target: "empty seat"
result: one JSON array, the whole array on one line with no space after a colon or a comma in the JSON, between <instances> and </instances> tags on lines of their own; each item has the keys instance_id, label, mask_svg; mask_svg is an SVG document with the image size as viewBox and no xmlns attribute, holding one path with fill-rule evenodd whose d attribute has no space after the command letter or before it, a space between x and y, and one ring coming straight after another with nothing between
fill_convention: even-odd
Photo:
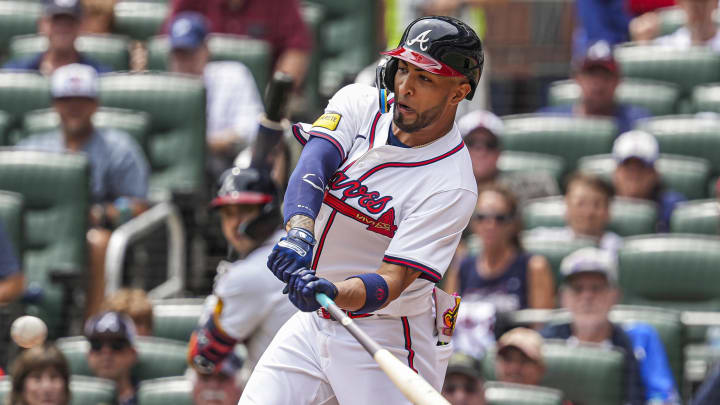
<instances>
[{"instance_id":1,"label":"empty seat","mask_svg":"<svg viewBox=\"0 0 720 405\"><path fill-rule=\"evenodd\" d=\"M720 311L720 237L685 234L667 234L663 235L628 237L619 252L619 285L623 292L623 302L630 304L660 306L687 310Z\"/></svg>"},{"instance_id":2,"label":"empty seat","mask_svg":"<svg viewBox=\"0 0 720 405\"><path fill-rule=\"evenodd\" d=\"M141 382L137 393L138 399L138 405L193 405L192 392L192 384L186 377L171 377L154 379Z\"/></svg>"},{"instance_id":3,"label":"empty seat","mask_svg":"<svg viewBox=\"0 0 720 405\"><path fill-rule=\"evenodd\" d=\"M113 32L118 34L125 35L135 40L144 41L153 36L158 34L168 13L168 6L165 2L142 0L144 1L120 1L115 3L114 8L114 15Z\"/></svg>"},{"instance_id":4,"label":"empty seat","mask_svg":"<svg viewBox=\"0 0 720 405\"><path fill-rule=\"evenodd\" d=\"M484 384L484 390L487 405L561 405L563 401L562 392L555 389L537 386L490 381Z\"/></svg>"},{"instance_id":5,"label":"empty seat","mask_svg":"<svg viewBox=\"0 0 720 405\"><path fill-rule=\"evenodd\" d=\"M694 110L700 112L711 112L720 113L720 84L706 84L695 87L692 93L692 102Z\"/></svg>"},{"instance_id":6,"label":"empty seat","mask_svg":"<svg viewBox=\"0 0 720 405\"><path fill-rule=\"evenodd\" d=\"M183 375L187 367L186 352L188 343L167 339L137 336L135 343L135 347L138 353L138 362L132 370L133 376L138 380L145 380L164 377ZM66 357L69 362L72 374L85 375L93 375L87 363L87 354L90 346L84 336L71 337L58 339L56 344Z\"/></svg>"},{"instance_id":7,"label":"empty seat","mask_svg":"<svg viewBox=\"0 0 720 405\"><path fill-rule=\"evenodd\" d=\"M528 152L508 151L503 151L500 156L497 165L499 169L502 173L533 172L545 172L556 180L558 184L562 184L562 176L564 172L564 162L561 157L552 155Z\"/></svg>"},{"instance_id":8,"label":"empty seat","mask_svg":"<svg viewBox=\"0 0 720 405\"><path fill-rule=\"evenodd\" d=\"M528 252L541 255L547 258L553 272L557 288L560 277L560 264L565 257L576 250L584 247L595 246L595 242L589 239L579 238L569 242L566 240L554 240L550 238L534 238L531 233L523 232L521 240L523 246Z\"/></svg>"},{"instance_id":9,"label":"empty seat","mask_svg":"<svg viewBox=\"0 0 720 405\"><path fill-rule=\"evenodd\" d=\"M706 159L667 154L662 154L655 165L664 183L673 190L680 192L688 199L695 199L704 198L707 194L707 186L710 173L710 164ZM578 165L579 170L591 173L610 181L616 165L615 160L609 155L600 155L596 156L588 156L581 159Z\"/></svg>"},{"instance_id":10,"label":"empty seat","mask_svg":"<svg viewBox=\"0 0 720 405\"><path fill-rule=\"evenodd\" d=\"M520 151L541 153L558 156L564 159L566 172L570 172L575 169L578 159L584 156L610 152L617 130L613 121L609 119L570 117L543 114L524 114L503 117L505 128L502 141L504 150Z\"/></svg>"},{"instance_id":11,"label":"empty seat","mask_svg":"<svg viewBox=\"0 0 720 405\"><path fill-rule=\"evenodd\" d=\"M12 117L9 113L0 110L0 146L7 145L7 139Z\"/></svg>"},{"instance_id":12,"label":"empty seat","mask_svg":"<svg viewBox=\"0 0 720 405\"><path fill-rule=\"evenodd\" d=\"M0 105L0 109L5 115L5 130L0 133L0 142L4 145L14 144L21 135L17 133L21 128L24 114L30 111L50 107L51 103L49 80L45 77L35 72L4 71L0 71Z\"/></svg>"},{"instance_id":13,"label":"empty seat","mask_svg":"<svg viewBox=\"0 0 720 405\"><path fill-rule=\"evenodd\" d=\"M158 300L153 303L153 335L159 337L173 339L183 341L188 341L193 330L197 327L199 319L202 313L204 299L172 299Z\"/></svg>"},{"instance_id":14,"label":"empty seat","mask_svg":"<svg viewBox=\"0 0 720 405\"><path fill-rule=\"evenodd\" d=\"M42 16L43 6L41 2L34 2L23 0L19 0L11 1L5 0L0 2L0 60L6 60L11 38L20 35L32 34L37 32L37 20Z\"/></svg>"},{"instance_id":15,"label":"empty seat","mask_svg":"<svg viewBox=\"0 0 720 405\"><path fill-rule=\"evenodd\" d=\"M620 103L638 106L646 108L653 116L672 114L675 110L677 101L679 97L679 87L673 83L642 79L636 79L626 78L621 81L616 91L616 100ZM580 88L574 80L553 81L549 90L549 101L551 105L563 105L572 104L578 101L581 95Z\"/></svg>"},{"instance_id":16,"label":"empty seat","mask_svg":"<svg viewBox=\"0 0 720 405\"><path fill-rule=\"evenodd\" d=\"M116 71L125 71L129 70L129 42L127 37L117 35L101 34L88 34L77 37L76 46L79 51L98 62ZM47 50L48 44L46 36L36 35L27 35L13 38L10 45L10 57L13 59L19 59L31 57L36 54Z\"/></svg>"},{"instance_id":17,"label":"empty seat","mask_svg":"<svg viewBox=\"0 0 720 405\"><path fill-rule=\"evenodd\" d=\"M712 199L706 200L698 200L682 202L674 209L671 219L671 232L678 233L687 233L716 235L720 234L720 207L717 200Z\"/></svg>"},{"instance_id":18,"label":"empty seat","mask_svg":"<svg viewBox=\"0 0 720 405\"><path fill-rule=\"evenodd\" d=\"M617 233L621 236L626 236L653 233L657 217L657 205L646 201L617 197L611 202L610 211L610 220L609 229ZM530 200L523 207L523 223L526 230L538 227L562 227L566 225L565 217L566 213L566 206L564 197L559 196Z\"/></svg>"},{"instance_id":19,"label":"empty seat","mask_svg":"<svg viewBox=\"0 0 720 405\"><path fill-rule=\"evenodd\" d=\"M70 379L70 390L71 396L69 405L87 405L110 404L115 403L115 383L109 380L86 376L72 375ZM0 403L6 403L9 394L11 390L11 377L0 379Z\"/></svg>"}]
</instances>

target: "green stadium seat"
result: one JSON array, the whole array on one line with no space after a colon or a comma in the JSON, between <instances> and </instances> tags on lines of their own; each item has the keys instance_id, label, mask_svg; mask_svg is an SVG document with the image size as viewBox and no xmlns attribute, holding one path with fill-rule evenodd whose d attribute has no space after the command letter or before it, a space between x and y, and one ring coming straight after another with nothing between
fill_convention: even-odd
<instances>
[{"instance_id":1,"label":"green stadium seat","mask_svg":"<svg viewBox=\"0 0 720 405\"><path fill-rule=\"evenodd\" d=\"M137 336L135 346L138 353L138 362L132 371L133 377L140 381L157 378L183 375L187 366L186 354L187 350L187 343L168 339ZM89 350L89 344L83 335L58 339L56 343L58 348L63 352L69 362L72 373L80 375L93 375L87 363L87 354Z\"/></svg>"},{"instance_id":2,"label":"green stadium seat","mask_svg":"<svg viewBox=\"0 0 720 405\"><path fill-rule=\"evenodd\" d=\"M685 24L687 20L687 17L684 11L679 7L667 7L657 10L655 10L658 15L660 23L659 30L659 35L667 35L672 33ZM716 15L716 22L720 21Z\"/></svg>"},{"instance_id":3,"label":"green stadium seat","mask_svg":"<svg viewBox=\"0 0 720 405\"><path fill-rule=\"evenodd\" d=\"M653 233L657 217L657 207L652 203L640 200L617 197L612 200L610 211L610 221L609 228L621 236L626 236ZM563 196L558 196L529 200L522 209L524 229L529 229L540 227L561 227L565 226L566 205Z\"/></svg>"},{"instance_id":4,"label":"green stadium seat","mask_svg":"<svg viewBox=\"0 0 720 405\"><path fill-rule=\"evenodd\" d=\"M13 246L15 255L18 259L22 258L24 215L24 200L22 195L18 193L0 190L0 221Z\"/></svg>"},{"instance_id":5,"label":"green stadium seat","mask_svg":"<svg viewBox=\"0 0 720 405\"><path fill-rule=\"evenodd\" d=\"M167 338L182 341L189 341L190 335L197 326L198 322L203 310L203 305L204 299L198 299L189 298L185 299L172 299L158 300L153 303L153 335L157 337Z\"/></svg>"},{"instance_id":6,"label":"green stadium seat","mask_svg":"<svg viewBox=\"0 0 720 405\"><path fill-rule=\"evenodd\" d=\"M125 132L132 136L139 144L145 146L147 143L147 135L149 130L150 120L149 114L142 112L115 108L101 107L97 111L92 118L94 126L98 128L110 128L120 130ZM49 132L58 129L60 124L60 119L57 113L51 109L44 109L30 112L24 116L23 131L24 136L29 136Z\"/></svg>"},{"instance_id":7,"label":"green stadium seat","mask_svg":"<svg viewBox=\"0 0 720 405\"><path fill-rule=\"evenodd\" d=\"M23 256L24 270L28 288L40 287L44 292L37 306L28 307L28 312L41 317L48 325L51 337L58 333L61 322L64 295L59 286L51 282L51 273L58 271L74 274L84 274L87 255L86 240L89 194L89 167L87 159L83 154L22 151L0 148L0 189L12 191L22 194L25 202L25 225L23 231Z\"/></svg>"},{"instance_id":8,"label":"green stadium seat","mask_svg":"<svg viewBox=\"0 0 720 405\"><path fill-rule=\"evenodd\" d=\"M672 114L675 110L676 104L679 97L679 88L676 84L650 80L626 78L622 80L616 91L616 100L621 103L638 106L645 108L654 116L665 115ZM550 105L564 105L573 104L580 99L580 88L574 80L553 81L549 90L549 101Z\"/></svg>"},{"instance_id":9,"label":"green stadium seat","mask_svg":"<svg viewBox=\"0 0 720 405\"><path fill-rule=\"evenodd\" d=\"M672 233L688 233L699 234L716 235L720 234L720 207L716 199L709 199L705 200L700 200L688 201L678 204L672 214L670 226Z\"/></svg>"},{"instance_id":10,"label":"green stadium seat","mask_svg":"<svg viewBox=\"0 0 720 405\"><path fill-rule=\"evenodd\" d=\"M0 110L0 146L3 146L7 144L7 140L8 134L10 127L12 118L10 114Z\"/></svg>"},{"instance_id":11,"label":"green stadium seat","mask_svg":"<svg viewBox=\"0 0 720 405\"><path fill-rule=\"evenodd\" d=\"M212 34L207 38L211 61L236 61L244 63L252 73L262 95L268 81L272 66L272 50L270 44L265 41L246 37L224 34ZM153 36L148 43L148 69L163 71L167 70L167 61L170 48L167 36Z\"/></svg>"},{"instance_id":12,"label":"green stadium seat","mask_svg":"<svg viewBox=\"0 0 720 405\"><path fill-rule=\"evenodd\" d=\"M561 405L563 402L563 395L561 391L555 389L543 387L491 381L484 384L485 397L487 405Z\"/></svg>"},{"instance_id":13,"label":"green stadium seat","mask_svg":"<svg viewBox=\"0 0 720 405\"><path fill-rule=\"evenodd\" d=\"M502 141L504 150L532 152L548 154L564 158L566 172L571 172L575 169L577 161L583 156L610 152L617 130L613 121L609 119L596 119L539 114L526 114L502 117L506 127ZM561 149L558 145L562 145Z\"/></svg>"},{"instance_id":14,"label":"green stadium seat","mask_svg":"<svg viewBox=\"0 0 720 405\"><path fill-rule=\"evenodd\" d=\"M558 184L562 184L562 178L564 171L564 162L561 157L552 155L528 152L508 151L502 151L497 164L501 173L533 172L546 172L556 180Z\"/></svg>"},{"instance_id":15,"label":"green stadium seat","mask_svg":"<svg viewBox=\"0 0 720 405\"><path fill-rule=\"evenodd\" d=\"M115 383L109 380L86 376L72 375L70 379L70 390L71 394L70 405L110 405L115 403ZM8 397L11 390L11 377L0 378L0 403L6 403Z\"/></svg>"},{"instance_id":16,"label":"green stadium seat","mask_svg":"<svg viewBox=\"0 0 720 405\"><path fill-rule=\"evenodd\" d=\"M708 84L700 85L694 88L692 94L693 111L704 112L711 112L720 113L720 83Z\"/></svg>"},{"instance_id":17,"label":"green stadium seat","mask_svg":"<svg viewBox=\"0 0 720 405\"><path fill-rule=\"evenodd\" d=\"M51 102L49 82L47 78L37 73L31 72L7 71L0 71L0 105L0 109L5 115L5 130L0 133L0 144L5 145L14 144L16 139L21 135L17 133L21 128L23 116L30 111L50 107Z\"/></svg>"},{"instance_id":18,"label":"green stadium seat","mask_svg":"<svg viewBox=\"0 0 720 405\"><path fill-rule=\"evenodd\" d=\"M570 242L563 240L554 240L551 238L538 238L532 237L531 233L523 232L521 238L522 244L525 250L531 253L544 256L548 261L553 272L557 287L560 276L559 268L562 261L567 255L582 247L595 246L595 242L589 239L579 238Z\"/></svg>"},{"instance_id":19,"label":"green stadium seat","mask_svg":"<svg viewBox=\"0 0 720 405\"><path fill-rule=\"evenodd\" d=\"M145 150L152 169L150 180L151 191L196 192L204 188L205 140L205 92L202 80L181 75L156 73L138 74L117 74L102 75L100 82L101 105L109 107L122 108L147 113L150 118L150 123Z\"/></svg>"},{"instance_id":20,"label":"green stadium seat","mask_svg":"<svg viewBox=\"0 0 720 405\"><path fill-rule=\"evenodd\" d=\"M127 37L117 35L101 34L89 34L78 37L76 44L78 50L93 59L116 71L125 71L129 70L129 42ZM48 46L46 36L34 35L29 35L19 36L12 39L10 45L10 57L13 59L21 59L31 57L36 54L45 51Z\"/></svg>"},{"instance_id":21,"label":"green stadium seat","mask_svg":"<svg viewBox=\"0 0 720 405\"><path fill-rule=\"evenodd\" d=\"M658 170L664 183L670 188L682 193L689 199L695 199L704 198L707 194L707 186L710 173L710 164L706 159L662 153L656 164ZM615 160L609 155L598 155L596 156L587 156L579 160L578 166L579 170L597 175L610 182L616 165Z\"/></svg>"},{"instance_id":22,"label":"green stadium seat","mask_svg":"<svg viewBox=\"0 0 720 405\"><path fill-rule=\"evenodd\" d=\"M141 382L138 391L138 405L193 405L192 394L192 384L186 377L170 377L154 379Z\"/></svg>"},{"instance_id":23,"label":"green stadium seat","mask_svg":"<svg viewBox=\"0 0 720 405\"><path fill-rule=\"evenodd\" d=\"M559 390L564 393L564 397L571 401L585 405L620 405L622 401L622 384L624 356L620 349L608 349L597 345L583 344L574 346L566 345L564 341L546 339L543 348L543 358L546 369L541 385ZM495 380L495 351L490 351L483 360L483 371L488 379Z\"/></svg>"},{"instance_id":24,"label":"green stadium seat","mask_svg":"<svg viewBox=\"0 0 720 405\"><path fill-rule=\"evenodd\" d=\"M623 45L616 46L614 55L619 64L624 77L651 79L674 83L679 86L682 96L689 95L694 87L701 84L720 81L720 54L706 47L696 47L685 49L655 45L639 45L631 43Z\"/></svg>"},{"instance_id":25,"label":"green stadium seat","mask_svg":"<svg viewBox=\"0 0 720 405\"><path fill-rule=\"evenodd\" d=\"M653 134L658 141L661 152L673 154L698 157L706 159L712 164L712 174L720 174L720 118L714 116L676 115L641 120L637 127Z\"/></svg>"},{"instance_id":26,"label":"green stadium seat","mask_svg":"<svg viewBox=\"0 0 720 405\"><path fill-rule=\"evenodd\" d=\"M119 34L127 36L135 40L145 41L151 37L158 34L168 13L168 6L166 2L142 0L144 1L120 1L115 3L114 10L114 17L113 32Z\"/></svg>"},{"instance_id":27,"label":"green stadium seat","mask_svg":"<svg viewBox=\"0 0 720 405\"><path fill-rule=\"evenodd\" d=\"M37 20L41 17L43 8L42 3L23 0L7 1L8 0L0 1L0 61L7 59L11 38L21 35L33 34L37 32Z\"/></svg>"},{"instance_id":28,"label":"green stadium seat","mask_svg":"<svg viewBox=\"0 0 720 405\"><path fill-rule=\"evenodd\" d=\"M629 304L657 306L682 310L703 311L720 311L720 237L686 234L665 234L662 235L628 237L619 252L619 284L623 294L623 303Z\"/></svg>"},{"instance_id":29,"label":"green stadium seat","mask_svg":"<svg viewBox=\"0 0 720 405\"><path fill-rule=\"evenodd\" d=\"M712 371L712 367L720 362L720 350L708 345L702 344L697 345L690 345L686 346L684 352L686 360L685 373L685 380L692 384L698 384L704 381L708 373Z\"/></svg>"}]
</instances>

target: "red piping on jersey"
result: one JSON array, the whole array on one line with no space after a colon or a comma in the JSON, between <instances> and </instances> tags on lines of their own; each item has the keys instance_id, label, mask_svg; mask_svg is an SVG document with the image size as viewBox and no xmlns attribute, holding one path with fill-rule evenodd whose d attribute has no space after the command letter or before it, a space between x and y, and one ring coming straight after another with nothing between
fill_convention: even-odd
<instances>
[{"instance_id":1,"label":"red piping on jersey","mask_svg":"<svg viewBox=\"0 0 720 405\"><path fill-rule=\"evenodd\" d=\"M415 373L419 373L414 367L414 358L415 354L412 348L412 344L410 330L409 322L406 316L402 316L401 319L403 327L403 332L405 340L405 348L408 352L408 365Z\"/></svg>"},{"instance_id":2,"label":"red piping on jersey","mask_svg":"<svg viewBox=\"0 0 720 405\"><path fill-rule=\"evenodd\" d=\"M384 213L377 220L363 213L359 210L344 202L344 197L342 200L327 192L323 202L338 212L367 226L367 230L392 238L395 234L397 227L394 223L394 209L392 208Z\"/></svg>"},{"instance_id":3,"label":"red piping on jersey","mask_svg":"<svg viewBox=\"0 0 720 405\"><path fill-rule=\"evenodd\" d=\"M317 265L323 248L326 237L337 213L334 209L330 214L327 222L324 228L320 240L319 238L318 244L312 263L311 268L316 271Z\"/></svg>"},{"instance_id":4,"label":"red piping on jersey","mask_svg":"<svg viewBox=\"0 0 720 405\"><path fill-rule=\"evenodd\" d=\"M420 278L422 278L436 283L440 281L442 277L440 273L429 267L417 262L402 258L386 255L382 258L384 262L406 266L421 272Z\"/></svg>"},{"instance_id":5,"label":"red piping on jersey","mask_svg":"<svg viewBox=\"0 0 720 405\"><path fill-rule=\"evenodd\" d=\"M292 125L291 129L294 136L299 143L304 146L307 142L307 141L300 133L301 128L300 124L296 123L296 124Z\"/></svg>"},{"instance_id":6,"label":"red piping on jersey","mask_svg":"<svg viewBox=\"0 0 720 405\"><path fill-rule=\"evenodd\" d=\"M409 162L405 163L401 162L392 162L386 163L376 166L365 173L357 180L359 181L363 181L376 172L383 169L390 167L417 167L431 164L438 161L448 157L456 153L464 148L464 142L461 141L458 145L449 151L443 154L427 160L415 162Z\"/></svg>"},{"instance_id":7,"label":"red piping on jersey","mask_svg":"<svg viewBox=\"0 0 720 405\"><path fill-rule=\"evenodd\" d=\"M329 135L322 132L316 131L311 131L307 133L311 135L312 136L316 136L327 140L331 142L338 150L343 161L345 160L345 152L343 148L339 142L333 137Z\"/></svg>"}]
</instances>

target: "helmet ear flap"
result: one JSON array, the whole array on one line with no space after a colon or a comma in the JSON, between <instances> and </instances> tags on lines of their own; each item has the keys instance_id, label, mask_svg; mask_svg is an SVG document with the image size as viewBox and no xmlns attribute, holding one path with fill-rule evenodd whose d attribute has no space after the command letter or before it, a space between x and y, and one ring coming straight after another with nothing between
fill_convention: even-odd
<instances>
[{"instance_id":1,"label":"helmet ear flap","mask_svg":"<svg viewBox=\"0 0 720 405\"><path fill-rule=\"evenodd\" d=\"M398 61L396 58L392 58L385 64L385 71L383 77L383 84L390 92L394 92L394 78L396 74L398 66Z\"/></svg>"},{"instance_id":2,"label":"helmet ear flap","mask_svg":"<svg viewBox=\"0 0 720 405\"><path fill-rule=\"evenodd\" d=\"M389 93L394 91L393 90L394 77L397 70L397 60L394 58L390 58L382 61L376 68L376 84L379 94L379 108L382 113L387 113L390 109L388 102Z\"/></svg>"}]
</instances>

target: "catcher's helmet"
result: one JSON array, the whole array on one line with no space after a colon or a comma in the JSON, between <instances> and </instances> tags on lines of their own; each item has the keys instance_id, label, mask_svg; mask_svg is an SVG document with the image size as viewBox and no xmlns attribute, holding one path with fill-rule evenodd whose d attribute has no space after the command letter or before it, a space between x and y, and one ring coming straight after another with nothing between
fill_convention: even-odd
<instances>
[{"instance_id":1,"label":"catcher's helmet","mask_svg":"<svg viewBox=\"0 0 720 405\"><path fill-rule=\"evenodd\" d=\"M431 73L444 76L465 77L470 81L471 90L466 97L469 101L473 96L482 72L484 59L481 41L473 29L458 19L444 16L420 17L408 25L397 48L381 53L390 57L386 62L379 65L377 72L377 85L380 90L386 89L394 92L394 77L397 70L397 59L401 59Z\"/></svg>"},{"instance_id":2,"label":"catcher's helmet","mask_svg":"<svg viewBox=\"0 0 720 405\"><path fill-rule=\"evenodd\" d=\"M282 222L279 193L275 184L268 173L254 168L244 168L234 167L227 170L221 175L219 183L220 186L216 196L211 202L210 207L215 208L226 205L241 204L260 205L260 210L258 216L243 224L239 230L256 241L262 241L268 238Z\"/></svg>"}]
</instances>

